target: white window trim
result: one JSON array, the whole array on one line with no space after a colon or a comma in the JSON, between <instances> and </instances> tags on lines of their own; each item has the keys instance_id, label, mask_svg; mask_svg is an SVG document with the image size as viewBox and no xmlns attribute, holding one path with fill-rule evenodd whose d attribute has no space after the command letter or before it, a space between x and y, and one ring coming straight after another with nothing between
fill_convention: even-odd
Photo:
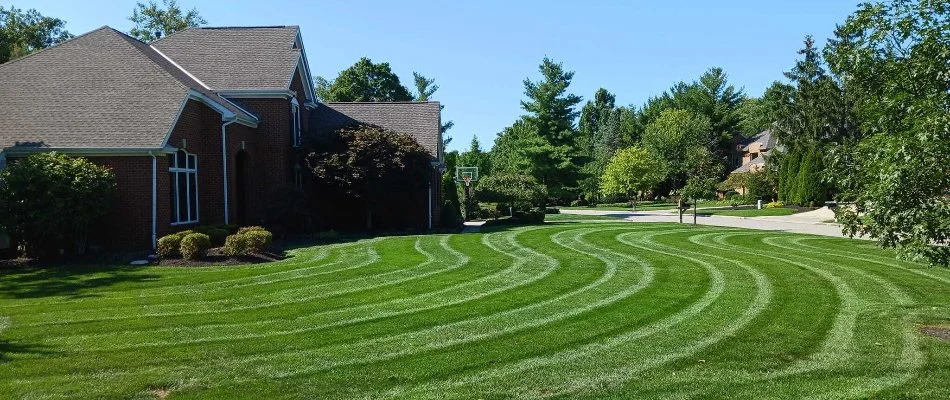
<instances>
[{"instance_id":1,"label":"white window trim","mask_svg":"<svg viewBox=\"0 0 950 400\"><path fill-rule=\"evenodd\" d=\"M300 147L302 144L301 121L299 104L296 98L292 98L291 101L292 123L292 131L293 147Z\"/></svg>"},{"instance_id":2,"label":"white window trim","mask_svg":"<svg viewBox=\"0 0 950 400\"><path fill-rule=\"evenodd\" d=\"M192 188L190 184L187 180L188 174L194 174L195 178L194 192L195 192L195 215L191 219L184 221L171 222L172 226L184 225L200 223L200 203L198 171L198 158L196 154L189 153L182 149L180 151L185 153L185 167L175 167L169 166L169 174L174 173L175 178L174 182L170 182L170 190L176 191L175 202L173 205L172 216L173 221L177 219L181 205L179 201L180 197L177 192L178 188L178 173L186 173L186 202L187 214L191 214L191 194ZM187 168L187 165L190 157L194 157L195 164L194 168ZM177 156L178 152L174 152L173 156L177 164Z\"/></svg>"}]
</instances>

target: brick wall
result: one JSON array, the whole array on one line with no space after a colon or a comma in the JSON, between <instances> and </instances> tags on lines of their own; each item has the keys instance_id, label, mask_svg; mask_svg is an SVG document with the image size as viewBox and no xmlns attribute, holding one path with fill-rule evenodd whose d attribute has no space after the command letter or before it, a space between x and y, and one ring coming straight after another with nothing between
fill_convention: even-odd
<instances>
[{"instance_id":1,"label":"brick wall","mask_svg":"<svg viewBox=\"0 0 950 400\"><path fill-rule=\"evenodd\" d=\"M94 241L109 249L151 249L151 234L152 230L151 215L152 181L152 158L148 156L122 157L87 157L94 163L110 168L115 175L117 186L111 207L104 219L104 225L98 229L98 234Z\"/></svg>"}]
</instances>

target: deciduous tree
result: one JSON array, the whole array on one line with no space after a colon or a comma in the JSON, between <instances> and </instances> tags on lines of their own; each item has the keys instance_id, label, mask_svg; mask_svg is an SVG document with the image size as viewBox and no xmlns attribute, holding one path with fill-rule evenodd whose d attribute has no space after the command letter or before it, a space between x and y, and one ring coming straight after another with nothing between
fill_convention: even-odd
<instances>
[{"instance_id":1,"label":"deciduous tree","mask_svg":"<svg viewBox=\"0 0 950 400\"><path fill-rule=\"evenodd\" d=\"M415 98L406 87L402 85L397 75L391 71L390 63L373 63L368 57L363 57L352 66L342 71L335 80L329 81L321 77L315 78L315 88L317 93L322 100L332 102L374 102L397 101L411 101Z\"/></svg>"},{"instance_id":2,"label":"deciduous tree","mask_svg":"<svg viewBox=\"0 0 950 400\"><path fill-rule=\"evenodd\" d=\"M8 10L0 5L0 64L67 40L73 37L65 28L65 21L55 18L43 16L35 9L24 11L11 6Z\"/></svg>"},{"instance_id":3,"label":"deciduous tree","mask_svg":"<svg viewBox=\"0 0 950 400\"><path fill-rule=\"evenodd\" d=\"M846 233L868 235L884 247L895 248L906 258L942 265L950 265L950 152L950 53L950 8L946 1L914 0L895 0L882 3L865 3L837 29L834 41L825 49L831 70L843 79L850 91L860 94L855 102L863 136L857 145L840 149L834 155L832 167L842 200L853 202L853 207L843 207L837 219L844 224Z\"/></svg>"},{"instance_id":4,"label":"deciduous tree","mask_svg":"<svg viewBox=\"0 0 950 400\"><path fill-rule=\"evenodd\" d=\"M136 25L129 31L130 35L144 42L150 42L190 27L195 27L208 23L205 19L201 17L196 8L184 12L178 5L176 0L162 0L161 6L153 0L146 4L138 2L129 20Z\"/></svg>"},{"instance_id":5,"label":"deciduous tree","mask_svg":"<svg viewBox=\"0 0 950 400\"><path fill-rule=\"evenodd\" d=\"M663 161L642 147L633 146L616 152L607 165L600 179L600 190L605 195L622 195L629 199L633 210L636 211L636 201L641 194L651 190L665 177L666 167Z\"/></svg>"}]
</instances>

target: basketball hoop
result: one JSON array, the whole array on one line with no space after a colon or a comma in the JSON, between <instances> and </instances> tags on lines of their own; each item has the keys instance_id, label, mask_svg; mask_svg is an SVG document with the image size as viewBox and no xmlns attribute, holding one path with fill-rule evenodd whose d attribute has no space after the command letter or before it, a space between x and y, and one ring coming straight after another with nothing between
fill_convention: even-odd
<instances>
[{"instance_id":1,"label":"basketball hoop","mask_svg":"<svg viewBox=\"0 0 950 400\"><path fill-rule=\"evenodd\" d=\"M455 182L460 183L464 182L466 187L470 187L472 182L478 180L478 167L456 167L456 173Z\"/></svg>"},{"instance_id":2,"label":"basketball hoop","mask_svg":"<svg viewBox=\"0 0 950 400\"><path fill-rule=\"evenodd\" d=\"M463 177L463 180L466 186L470 186L472 179L472 177L467 175Z\"/></svg>"}]
</instances>

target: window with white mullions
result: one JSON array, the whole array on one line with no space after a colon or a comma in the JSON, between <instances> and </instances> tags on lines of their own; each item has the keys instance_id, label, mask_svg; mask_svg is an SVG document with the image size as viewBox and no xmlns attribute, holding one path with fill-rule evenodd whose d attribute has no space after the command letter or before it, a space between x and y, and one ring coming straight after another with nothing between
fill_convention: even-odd
<instances>
[{"instance_id":1,"label":"window with white mullions","mask_svg":"<svg viewBox=\"0 0 950 400\"><path fill-rule=\"evenodd\" d=\"M299 104L296 98L291 98L291 118L293 145L296 146L300 146L302 141L301 134L301 118L300 113Z\"/></svg>"},{"instance_id":2,"label":"window with white mullions","mask_svg":"<svg viewBox=\"0 0 950 400\"><path fill-rule=\"evenodd\" d=\"M180 150L174 154L169 156L169 170L171 219L172 225L191 223L197 223L199 219L199 213L197 175L197 156Z\"/></svg>"}]
</instances>

